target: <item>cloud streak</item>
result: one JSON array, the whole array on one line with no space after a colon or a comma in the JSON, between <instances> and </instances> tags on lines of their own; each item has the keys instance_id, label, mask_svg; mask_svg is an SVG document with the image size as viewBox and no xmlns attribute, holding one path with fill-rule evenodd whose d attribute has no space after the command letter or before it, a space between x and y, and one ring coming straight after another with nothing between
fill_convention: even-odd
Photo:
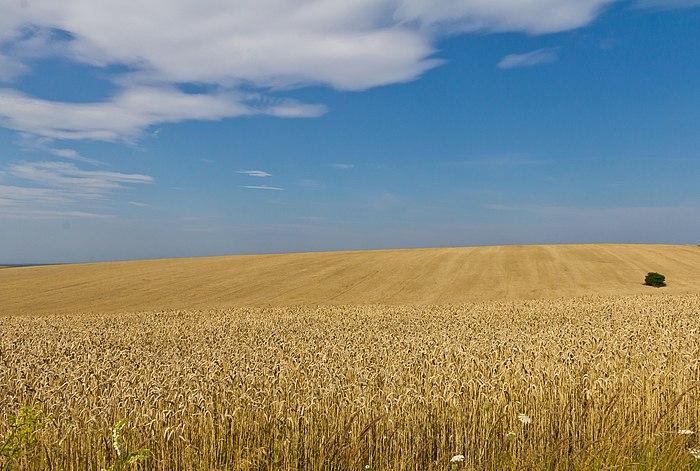
<instances>
[{"instance_id":1,"label":"cloud streak","mask_svg":"<svg viewBox=\"0 0 700 471\"><path fill-rule=\"evenodd\" d=\"M83 170L72 163L56 162L21 162L10 165L5 172L5 179L10 178L26 183L12 185L6 184L0 185L0 217L31 219L33 215L39 218L54 217L113 217L109 215L101 215L85 210L79 206L106 200L116 191L123 190L134 185L153 183L153 178L145 175L115 172Z\"/></svg>"},{"instance_id":2,"label":"cloud streak","mask_svg":"<svg viewBox=\"0 0 700 471\"><path fill-rule=\"evenodd\" d=\"M33 209L28 209L24 208L20 210L14 209L5 209L0 206L0 219L14 219L31 220L54 219L81 219L110 220L115 219L115 215L93 213L82 211L39 210Z\"/></svg>"},{"instance_id":3,"label":"cloud streak","mask_svg":"<svg viewBox=\"0 0 700 471\"><path fill-rule=\"evenodd\" d=\"M261 177L261 178L273 176L271 174L264 171L258 170L242 170L240 171L235 172L239 174L244 174L253 177Z\"/></svg>"},{"instance_id":4,"label":"cloud streak","mask_svg":"<svg viewBox=\"0 0 700 471\"><path fill-rule=\"evenodd\" d=\"M539 49L528 53L518 54L511 54L506 56L498 63L498 67L502 69L508 69L529 67L556 62L558 59L558 51L555 49Z\"/></svg>"},{"instance_id":5,"label":"cloud streak","mask_svg":"<svg viewBox=\"0 0 700 471\"><path fill-rule=\"evenodd\" d=\"M128 184L148 184L153 183L153 177L139 174L128 174L116 172L82 170L72 163L54 162L24 162L11 165L8 172L11 176L46 186L101 196L108 191L121 188Z\"/></svg>"},{"instance_id":6,"label":"cloud streak","mask_svg":"<svg viewBox=\"0 0 700 471\"><path fill-rule=\"evenodd\" d=\"M63 148L48 148L47 150L53 155L61 158L87 163L94 165L103 165L103 163L93 159L88 158L83 156L78 152L73 149Z\"/></svg>"},{"instance_id":7,"label":"cloud streak","mask_svg":"<svg viewBox=\"0 0 700 471\"><path fill-rule=\"evenodd\" d=\"M246 189L263 190L280 191L284 191L284 188L277 187L264 185L252 185L248 186L242 186L240 187Z\"/></svg>"}]
</instances>

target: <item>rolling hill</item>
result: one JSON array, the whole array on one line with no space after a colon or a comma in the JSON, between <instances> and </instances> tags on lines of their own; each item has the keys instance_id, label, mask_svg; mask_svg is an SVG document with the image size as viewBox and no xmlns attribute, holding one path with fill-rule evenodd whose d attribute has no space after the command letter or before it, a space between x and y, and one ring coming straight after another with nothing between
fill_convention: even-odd
<instances>
[{"instance_id":1,"label":"rolling hill","mask_svg":"<svg viewBox=\"0 0 700 471\"><path fill-rule=\"evenodd\" d=\"M43 314L77 312L113 312L170 309L197 309L244 306L324 305L351 304L450 304L491 300L507 300L597 295L700 293L700 248L695 246L651 245L535 245L529 246L506 246L233 256L27 267L0 270L0 314ZM644 275L651 270L665 274L669 287L659 289L642 286Z\"/></svg>"}]
</instances>

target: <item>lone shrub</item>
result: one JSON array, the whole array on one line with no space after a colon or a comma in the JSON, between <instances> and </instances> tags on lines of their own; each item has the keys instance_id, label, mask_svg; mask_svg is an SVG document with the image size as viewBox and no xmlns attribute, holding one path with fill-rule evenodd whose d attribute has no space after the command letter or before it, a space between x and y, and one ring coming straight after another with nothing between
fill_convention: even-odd
<instances>
[{"instance_id":1,"label":"lone shrub","mask_svg":"<svg viewBox=\"0 0 700 471\"><path fill-rule=\"evenodd\" d=\"M665 276L661 274L654 272L649 272L645 278L645 285L656 287L661 287L666 286L665 280Z\"/></svg>"}]
</instances>

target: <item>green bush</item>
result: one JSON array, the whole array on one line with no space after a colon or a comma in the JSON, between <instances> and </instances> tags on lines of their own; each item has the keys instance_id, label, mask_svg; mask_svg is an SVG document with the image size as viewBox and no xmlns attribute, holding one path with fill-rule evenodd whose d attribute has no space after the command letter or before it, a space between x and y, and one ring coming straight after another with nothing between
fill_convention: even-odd
<instances>
[{"instance_id":1,"label":"green bush","mask_svg":"<svg viewBox=\"0 0 700 471\"><path fill-rule=\"evenodd\" d=\"M661 274L654 272L649 272L645 278L645 285L656 287L661 287L666 286L665 280L665 276Z\"/></svg>"},{"instance_id":2,"label":"green bush","mask_svg":"<svg viewBox=\"0 0 700 471\"><path fill-rule=\"evenodd\" d=\"M4 435L0 435L0 470L6 471L33 447L36 443L36 434L45 425L45 419L42 413L39 409L30 406L26 406L21 408L18 414L9 414L9 431Z\"/></svg>"}]
</instances>

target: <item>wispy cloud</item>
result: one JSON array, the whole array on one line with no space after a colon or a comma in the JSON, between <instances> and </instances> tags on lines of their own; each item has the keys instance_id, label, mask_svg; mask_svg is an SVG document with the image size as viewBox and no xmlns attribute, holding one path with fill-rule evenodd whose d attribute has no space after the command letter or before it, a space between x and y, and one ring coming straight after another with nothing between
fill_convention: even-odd
<instances>
[{"instance_id":1,"label":"wispy cloud","mask_svg":"<svg viewBox=\"0 0 700 471\"><path fill-rule=\"evenodd\" d=\"M0 126L50 138L113 141L138 139L149 127L188 120L219 120L238 116L265 115L288 118L321 116L326 110L324 105L310 104L272 95L299 86L325 86L340 90L360 90L413 80L443 62L434 56L439 38L457 31L549 33L566 31L590 24L611 0L508 0L490 1L456 0L377 0L302 2L294 0L226 2L201 0L194 15L191 0L142 0L137 8L125 9L121 0L102 0L98 10L91 1L14 1L4 2L0 28L0 79L10 84L22 74L31 74L31 67L45 57L57 57L77 64L108 70L106 77L116 86L115 94L95 103L72 103L46 100L23 93L9 85L0 91ZM199 83L212 92L184 93L180 84Z\"/></svg>"},{"instance_id":2,"label":"wispy cloud","mask_svg":"<svg viewBox=\"0 0 700 471\"><path fill-rule=\"evenodd\" d=\"M53 219L89 219L108 220L115 219L115 215L94 213L82 211L41 210L21 208L23 209L4 208L0 207L0 219L17 219L30 220Z\"/></svg>"},{"instance_id":3,"label":"wispy cloud","mask_svg":"<svg viewBox=\"0 0 700 471\"><path fill-rule=\"evenodd\" d=\"M0 125L14 130L56 139L80 139L110 141L129 140L139 137L144 129L156 124L181 122L187 120L216 120L239 116L289 114L291 109L295 109L298 117L314 117L325 113L325 107L300 103L288 100L283 103L259 103L256 96L252 101L249 97L234 93L204 94L188 94L171 87L138 86L128 88L111 100L97 103L66 103L35 98L11 89L0 89Z\"/></svg>"},{"instance_id":4,"label":"wispy cloud","mask_svg":"<svg viewBox=\"0 0 700 471\"><path fill-rule=\"evenodd\" d=\"M241 186L241 188L248 189L263 190L284 191L284 188L269 186L265 185L261 185L259 186Z\"/></svg>"},{"instance_id":5,"label":"wispy cloud","mask_svg":"<svg viewBox=\"0 0 700 471\"><path fill-rule=\"evenodd\" d=\"M235 172L239 174L244 174L253 177L268 177L272 176L271 174L264 171L258 170L242 170Z\"/></svg>"},{"instance_id":6,"label":"wispy cloud","mask_svg":"<svg viewBox=\"0 0 700 471\"><path fill-rule=\"evenodd\" d=\"M55 205L72 203L77 199L75 194L55 189L31 187L26 187L10 185L0 185L0 207L34 205Z\"/></svg>"},{"instance_id":7,"label":"wispy cloud","mask_svg":"<svg viewBox=\"0 0 700 471\"><path fill-rule=\"evenodd\" d=\"M114 172L83 170L72 163L54 162L20 162L8 166L5 175L13 180L27 182L24 184L0 185L0 216L15 218L21 216L28 219L33 215L43 218L52 215L59 217L72 215L76 217L101 217L97 214L80 207L95 201L107 200L116 191L125 189L129 186L139 184L151 184L154 178L145 175Z\"/></svg>"},{"instance_id":8,"label":"wispy cloud","mask_svg":"<svg viewBox=\"0 0 700 471\"><path fill-rule=\"evenodd\" d=\"M330 167L340 170L347 170L351 169L355 167L353 164L343 163L333 163L335 164L330 164Z\"/></svg>"},{"instance_id":9,"label":"wispy cloud","mask_svg":"<svg viewBox=\"0 0 700 471\"><path fill-rule=\"evenodd\" d=\"M9 174L15 177L50 187L61 188L101 195L110 190L121 188L126 184L147 184L153 182L153 177L139 174L128 174L116 172L83 170L71 163L55 162L23 162L14 164L9 167Z\"/></svg>"},{"instance_id":10,"label":"wispy cloud","mask_svg":"<svg viewBox=\"0 0 700 471\"><path fill-rule=\"evenodd\" d=\"M27 151L36 151L45 152L60 158L75 161L86 163L97 166L106 165L102 162L84 156L77 151L73 149L61 147L55 147L55 143L54 139L43 137L39 137L26 133L20 133L17 143L22 150Z\"/></svg>"},{"instance_id":11,"label":"wispy cloud","mask_svg":"<svg viewBox=\"0 0 700 471\"><path fill-rule=\"evenodd\" d=\"M498 67L502 69L510 69L515 68L530 67L543 64L552 63L558 60L558 49L549 48L547 49L540 49L522 54L511 54L506 56L498 63Z\"/></svg>"},{"instance_id":12,"label":"wispy cloud","mask_svg":"<svg viewBox=\"0 0 700 471\"><path fill-rule=\"evenodd\" d=\"M96 160L88 158L83 156L78 152L73 149L63 148L51 148L47 150L52 154L58 157L81 162L88 163L95 165L102 165L102 163Z\"/></svg>"}]
</instances>

